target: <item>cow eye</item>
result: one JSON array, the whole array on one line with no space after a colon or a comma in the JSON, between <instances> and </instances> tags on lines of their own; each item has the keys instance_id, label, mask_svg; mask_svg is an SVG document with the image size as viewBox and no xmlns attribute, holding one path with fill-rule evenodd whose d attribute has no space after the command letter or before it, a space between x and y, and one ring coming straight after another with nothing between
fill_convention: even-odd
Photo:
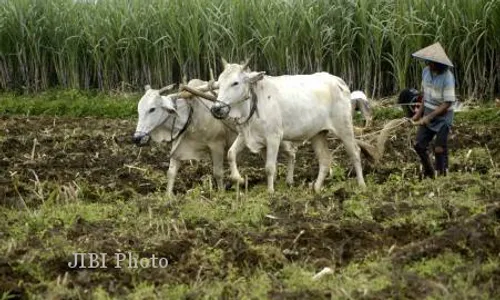
<instances>
[{"instance_id":1,"label":"cow eye","mask_svg":"<svg viewBox=\"0 0 500 300\"><path fill-rule=\"evenodd\" d=\"M239 82L235 81L237 82L233 82L232 85L233 86L235 86L239 84Z\"/></svg>"},{"instance_id":2,"label":"cow eye","mask_svg":"<svg viewBox=\"0 0 500 300\"><path fill-rule=\"evenodd\" d=\"M152 107L149 111L149 113L153 113L155 110L154 106L153 109Z\"/></svg>"}]
</instances>

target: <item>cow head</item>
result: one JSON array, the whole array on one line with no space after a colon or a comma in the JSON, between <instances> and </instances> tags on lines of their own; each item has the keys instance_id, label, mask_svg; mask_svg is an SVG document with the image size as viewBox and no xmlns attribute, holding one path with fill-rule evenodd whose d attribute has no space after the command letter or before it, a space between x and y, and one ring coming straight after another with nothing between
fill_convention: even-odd
<instances>
[{"instance_id":1,"label":"cow head","mask_svg":"<svg viewBox=\"0 0 500 300\"><path fill-rule=\"evenodd\" d=\"M178 114L171 96L161 96L160 93L167 90L172 89L174 84L160 90L154 90L148 84L145 88L145 93L141 98L138 104L137 111L138 109L138 121L135 133L134 132L133 139L134 143L140 146L144 145L148 143L151 135L152 135L153 139L156 139L155 131L164 124L168 120L170 116Z\"/></svg>"},{"instance_id":2,"label":"cow head","mask_svg":"<svg viewBox=\"0 0 500 300\"><path fill-rule=\"evenodd\" d=\"M212 106L211 112L216 118L223 119L228 117L235 118L240 118L244 116L244 109L238 109L240 108L244 108L249 106L250 91L251 85L263 78L265 72L251 72L248 68L249 59L242 64L229 64L222 58L224 69L218 78L219 90L216 104Z\"/></svg>"}]
</instances>

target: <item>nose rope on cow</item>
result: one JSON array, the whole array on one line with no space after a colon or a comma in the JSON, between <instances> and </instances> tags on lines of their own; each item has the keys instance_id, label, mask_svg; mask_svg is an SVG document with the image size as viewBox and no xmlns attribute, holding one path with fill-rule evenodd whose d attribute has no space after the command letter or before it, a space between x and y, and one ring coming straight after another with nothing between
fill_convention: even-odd
<instances>
[{"instance_id":1,"label":"nose rope on cow","mask_svg":"<svg viewBox=\"0 0 500 300\"><path fill-rule=\"evenodd\" d=\"M237 130L231 126L227 124L224 120L221 119L220 121L221 121L223 125L232 131L232 132L237 133ZM200 99L199 101L211 114L211 108L202 101Z\"/></svg>"},{"instance_id":2,"label":"nose rope on cow","mask_svg":"<svg viewBox=\"0 0 500 300\"><path fill-rule=\"evenodd\" d=\"M257 114L257 118L259 115L257 107L257 97L255 93L253 84L251 84L250 87L250 95L238 101L228 104L218 100L215 100L219 103L222 103L222 107L229 107L229 109L236 104L239 104L251 99L251 105L250 112L247 118L242 122L238 122L235 118L234 122L236 125L241 126L245 124L251 119L254 114ZM217 118L219 118L220 117L213 115Z\"/></svg>"}]
</instances>

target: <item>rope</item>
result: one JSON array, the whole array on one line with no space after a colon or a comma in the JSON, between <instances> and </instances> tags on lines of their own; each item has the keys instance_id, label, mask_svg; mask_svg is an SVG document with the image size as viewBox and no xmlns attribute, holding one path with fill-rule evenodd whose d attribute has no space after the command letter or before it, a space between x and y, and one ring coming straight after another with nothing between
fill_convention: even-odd
<instances>
[{"instance_id":1,"label":"rope","mask_svg":"<svg viewBox=\"0 0 500 300\"><path fill-rule=\"evenodd\" d=\"M218 120L221 121L223 125L234 133L238 133L236 129L226 123L225 120ZM210 108L202 101L201 97L196 97L197 100L202 103L202 104L210 113L211 114Z\"/></svg>"},{"instance_id":2,"label":"rope","mask_svg":"<svg viewBox=\"0 0 500 300\"><path fill-rule=\"evenodd\" d=\"M387 131L386 132L399 127L404 124L410 122L410 119L404 118L400 118L402 119L396 119L392 120L385 125L384 126L382 129L365 134L360 135L357 137L363 138L373 136L382 133L383 131Z\"/></svg>"},{"instance_id":3,"label":"rope","mask_svg":"<svg viewBox=\"0 0 500 300\"><path fill-rule=\"evenodd\" d=\"M377 146L376 146L378 154L378 159L380 159L383 155L385 148L385 144L389 136L394 129L401 128L401 126L405 124L409 125L411 121L411 120L407 118L404 118L400 119L396 119L389 122L388 122L380 132L379 136L377 138Z\"/></svg>"},{"instance_id":4,"label":"rope","mask_svg":"<svg viewBox=\"0 0 500 300\"><path fill-rule=\"evenodd\" d=\"M373 137L368 140L373 140L374 137L376 137L376 149L374 149L376 153L372 154L375 162L379 161L383 154L385 149L385 144L388 138L394 130L411 124L411 119L407 118L402 118L398 119L395 119L388 122L382 129L374 131L369 133L356 136L355 138L359 140L359 143L363 143L370 148L375 148L361 139L367 140L368 137ZM370 153L374 152L370 149ZM331 140L336 138L330 138Z\"/></svg>"}]
</instances>

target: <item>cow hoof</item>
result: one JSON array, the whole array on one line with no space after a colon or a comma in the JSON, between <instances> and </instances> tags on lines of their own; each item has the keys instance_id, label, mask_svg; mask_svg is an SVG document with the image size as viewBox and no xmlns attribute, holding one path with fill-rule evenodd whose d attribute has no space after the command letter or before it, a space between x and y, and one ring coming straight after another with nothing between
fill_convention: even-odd
<instances>
[{"instance_id":1,"label":"cow hoof","mask_svg":"<svg viewBox=\"0 0 500 300\"><path fill-rule=\"evenodd\" d=\"M322 188L323 187L315 183L314 186L314 192L318 194L321 192Z\"/></svg>"},{"instance_id":2,"label":"cow hoof","mask_svg":"<svg viewBox=\"0 0 500 300\"><path fill-rule=\"evenodd\" d=\"M270 195L274 194L275 192L274 185L273 187L269 187L268 185L267 189L267 193Z\"/></svg>"},{"instance_id":3,"label":"cow hoof","mask_svg":"<svg viewBox=\"0 0 500 300\"><path fill-rule=\"evenodd\" d=\"M315 189L314 188L314 182L310 182L308 185L308 188L311 190Z\"/></svg>"}]
</instances>

